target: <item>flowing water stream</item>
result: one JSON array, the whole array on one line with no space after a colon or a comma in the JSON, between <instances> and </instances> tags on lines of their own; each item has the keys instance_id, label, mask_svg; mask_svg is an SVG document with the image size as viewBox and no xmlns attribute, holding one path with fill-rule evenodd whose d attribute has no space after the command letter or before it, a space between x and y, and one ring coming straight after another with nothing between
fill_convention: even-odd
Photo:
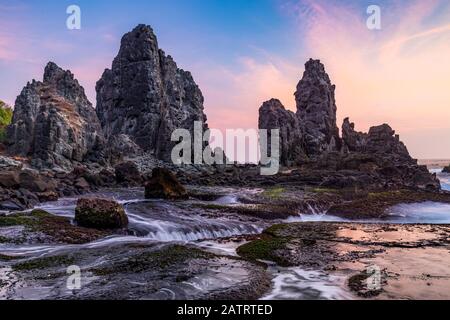
<instances>
[{"instance_id":1,"label":"flowing water stream","mask_svg":"<svg viewBox=\"0 0 450 320\"><path fill-rule=\"evenodd\" d=\"M224 195L212 201L191 200L176 202L160 200L145 200L143 189L126 189L122 190L109 190L87 196L112 198L123 204L129 219L130 234L126 235L111 236L91 243L80 245L22 245L0 244L0 252L14 256L40 257L48 254L78 250L89 250L123 244L154 243L188 243L216 253L232 256L236 255L236 248L244 242L218 241L222 238L243 235L257 234L270 225L268 222L236 215L213 213L196 205L198 203L218 205L237 205L239 197L249 193L259 192L258 190L244 189L233 189L221 190ZM353 297L345 285L345 277L331 276L321 271L296 268L283 268L272 265L268 269L273 279L273 290L262 299L349 299ZM407 223L450 224L450 205L430 202L416 204L405 204L392 207L389 218L376 222L391 223ZM65 198L54 202L42 204L40 208L57 215L73 218L77 198ZM324 221L334 221L341 222L347 220L318 212L311 214L304 214L299 211L299 216L283 221L287 222ZM450 175L438 173L444 189L450 190ZM209 275L220 282L221 277L230 278L230 275ZM204 282L200 281L194 285L200 288ZM201 290L209 290L206 286Z\"/></svg>"}]
</instances>

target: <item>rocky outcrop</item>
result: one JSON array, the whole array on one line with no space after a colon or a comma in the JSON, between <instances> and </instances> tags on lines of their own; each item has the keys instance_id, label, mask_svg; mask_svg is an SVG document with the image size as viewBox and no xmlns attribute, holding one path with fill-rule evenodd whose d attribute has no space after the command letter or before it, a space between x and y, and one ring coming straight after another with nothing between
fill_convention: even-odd
<instances>
[{"instance_id":1,"label":"rocky outcrop","mask_svg":"<svg viewBox=\"0 0 450 320\"><path fill-rule=\"evenodd\" d=\"M119 204L117 202L105 199L82 199L77 200L77 206L75 210L75 220L79 226L90 228L103 229L116 229L126 227L128 224L128 218L123 207Z\"/></svg>"},{"instance_id":2,"label":"rocky outcrop","mask_svg":"<svg viewBox=\"0 0 450 320\"><path fill-rule=\"evenodd\" d=\"M342 126L342 135L343 145L342 152L337 154L327 154L319 158L317 163L315 164L316 168L325 168L331 170L350 170L357 171L364 174L365 181L372 181L371 184L377 184L382 188L398 188L405 187L436 190L440 190L440 185L439 181L435 175L429 173L427 167L418 165L417 161L411 157L405 145L401 142L399 137L389 125L385 124L379 126L371 127L368 133L364 133L355 131L355 125L346 118ZM364 185L364 180L356 179L354 184ZM325 183L329 186L333 186L337 181L329 181Z\"/></svg>"},{"instance_id":3,"label":"rocky outcrop","mask_svg":"<svg viewBox=\"0 0 450 320\"><path fill-rule=\"evenodd\" d=\"M305 143L305 151L309 157L313 157L321 154L326 151L335 151L340 149L340 144L339 131L336 124L336 113L337 109L335 101L335 85L332 84L328 75L325 71L324 65L318 60L310 59L305 65L305 70L302 78L298 84L295 94L297 113L302 130Z\"/></svg>"},{"instance_id":4,"label":"rocky outcrop","mask_svg":"<svg viewBox=\"0 0 450 320\"><path fill-rule=\"evenodd\" d=\"M141 156L143 154L143 150L127 135L123 134L113 135L108 139L105 154L107 155L108 161L112 164L118 163L124 160L125 157L129 158L133 158Z\"/></svg>"},{"instance_id":5,"label":"rocky outcrop","mask_svg":"<svg viewBox=\"0 0 450 320\"><path fill-rule=\"evenodd\" d=\"M280 154L280 164L290 166L301 163L307 159L313 160L324 153L339 151L341 147L341 141L336 123L335 86L331 84L330 79L322 63L318 60L311 60L306 63L303 76L297 86L295 97L297 110L295 114L286 110L278 100L273 99L264 103L259 112L259 129L280 129L280 143L281 147Z\"/></svg>"},{"instance_id":6,"label":"rocky outcrop","mask_svg":"<svg viewBox=\"0 0 450 320\"><path fill-rule=\"evenodd\" d=\"M280 129L280 164L287 166L292 166L298 164L305 156L305 150L303 145L302 134L297 116L292 111L286 110L280 101L275 98L265 102L259 110L259 129L268 129L268 152L271 151L270 141L271 129Z\"/></svg>"},{"instance_id":7,"label":"rocky outcrop","mask_svg":"<svg viewBox=\"0 0 450 320\"><path fill-rule=\"evenodd\" d=\"M396 188L407 187L434 190L440 190L440 184L435 175L430 174L425 166L419 166L416 160L411 157L406 147L392 128L386 124L370 128L368 133L357 132L354 124L346 117L342 126L342 140L339 136L336 121L335 87L331 82L322 63L318 60L311 60L306 63L303 76L298 85L295 95L297 106L297 111L295 115L285 109L279 101L274 99L264 103L260 110L259 129L280 129L280 163L285 166L301 165L306 170L314 170L319 177L319 170L321 178L314 178L314 183L327 187L345 188L354 187L363 187L369 184L378 188Z\"/></svg>"},{"instance_id":8,"label":"rocky outcrop","mask_svg":"<svg viewBox=\"0 0 450 320\"><path fill-rule=\"evenodd\" d=\"M140 185L142 181L142 179L141 175L137 166L134 162L128 161L129 162L124 162L117 165L116 164L115 170L116 182L119 184L132 185Z\"/></svg>"},{"instance_id":9,"label":"rocky outcrop","mask_svg":"<svg viewBox=\"0 0 450 320\"><path fill-rule=\"evenodd\" d=\"M152 172L152 176L145 186L145 198L150 199L156 198L163 199L184 199L188 197L187 191L181 184L173 173L168 170L164 168L155 168Z\"/></svg>"},{"instance_id":10,"label":"rocky outcrop","mask_svg":"<svg viewBox=\"0 0 450 320\"><path fill-rule=\"evenodd\" d=\"M7 141L9 153L30 158L33 165L39 168L51 168L56 166L65 169L73 168L73 162L103 161L102 151L104 140L100 124L93 108L87 98L83 89L70 71L64 71L55 64L51 62L46 66L42 82L34 81L28 83L16 100L12 122L7 131Z\"/></svg>"},{"instance_id":11,"label":"rocky outcrop","mask_svg":"<svg viewBox=\"0 0 450 320\"><path fill-rule=\"evenodd\" d=\"M358 132L354 130L355 125L346 118L344 121L342 128L342 137L344 149L345 152L360 152L372 154L388 155L397 157L409 161L413 161L405 145L400 140L399 135L396 135L394 130L389 125L385 124L379 126L371 127L367 133Z\"/></svg>"},{"instance_id":12,"label":"rocky outcrop","mask_svg":"<svg viewBox=\"0 0 450 320\"><path fill-rule=\"evenodd\" d=\"M14 166L11 166L0 169L0 210L16 211L26 209L34 206L41 201L57 200L58 196L57 191L57 185L53 179L45 174L41 174L37 171Z\"/></svg>"},{"instance_id":13,"label":"rocky outcrop","mask_svg":"<svg viewBox=\"0 0 450 320\"><path fill-rule=\"evenodd\" d=\"M342 127L342 136L343 146L344 152L348 152L363 151L366 145L367 139L367 134L360 132L355 131L355 124L350 122L349 118L345 118Z\"/></svg>"},{"instance_id":14,"label":"rocky outcrop","mask_svg":"<svg viewBox=\"0 0 450 320\"><path fill-rule=\"evenodd\" d=\"M194 128L194 121L201 121L206 129L206 117L203 111L203 95L189 72L179 69L172 58L159 49L157 39L150 26L139 25L132 31L123 36L119 53L112 63L112 68L105 71L96 86L97 94L97 105L96 110L105 134L108 139L121 134L128 135L135 144L145 151L154 153L159 160L170 160L172 148L176 143L170 141L173 130L178 128L187 129L192 133Z\"/></svg>"},{"instance_id":15,"label":"rocky outcrop","mask_svg":"<svg viewBox=\"0 0 450 320\"><path fill-rule=\"evenodd\" d=\"M446 173L450 173L450 165L445 167L444 167L442 172Z\"/></svg>"}]
</instances>

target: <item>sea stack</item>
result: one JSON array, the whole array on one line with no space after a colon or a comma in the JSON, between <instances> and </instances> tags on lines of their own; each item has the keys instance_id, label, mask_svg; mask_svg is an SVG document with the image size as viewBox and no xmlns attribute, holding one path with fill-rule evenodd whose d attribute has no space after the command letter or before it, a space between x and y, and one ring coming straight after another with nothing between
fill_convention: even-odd
<instances>
[{"instance_id":1,"label":"sea stack","mask_svg":"<svg viewBox=\"0 0 450 320\"><path fill-rule=\"evenodd\" d=\"M331 177L325 178L322 184L334 187L343 185L347 187L364 186L368 181L381 188L407 187L434 190L440 190L440 184L435 175L429 173L425 166L419 166L416 160L411 157L406 147L392 128L387 124L371 127L368 133L357 132L354 124L346 117L342 126L342 139L339 135L336 119L335 87L331 82L323 64L318 60L311 59L306 63L304 74L297 87L295 98L297 109L296 113L286 110L279 100L273 99L263 103L259 111L259 129L280 129L280 163L287 167L306 166L307 170L314 170L321 171L326 177L328 172L340 172L337 176Z\"/></svg>"},{"instance_id":2,"label":"sea stack","mask_svg":"<svg viewBox=\"0 0 450 320\"><path fill-rule=\"evenodd\" d=\"M336 115L337 109L335 99L335 85L332 84L323 64L318 60L310 59L305 65L305 70L302 78L299 82L295 94L295 98L297 110L297 114L303 134L303 139L305 143L305 151L308 156L313 157L321 154L326 151L336 151L340 149L340 144L339 131L336 122Z\"/></svg>"},{"instance_id":3,"label":"sea stack","mask_svg":"<svg viewBox=\"0 0 450 320\"><path fill-rule=\"evenodd\" d=\"M158 159L170 161L172 148L176 143L171 141L171 133L176 129L186 129L190 131L193 138L194 121L202 122L205 130L207 129L207 118L203 111L204 98L199 88L190 73L179 68L170 55L169 57L159 48L157 39L151 27L144 25L139 25L134 29L123 36L119 52L112 64L112 68L105 70L96 87L97 95L97 106L96 111L107 139L117 135L126 135L143 150L154 154Z\"/></svg>"}]
</instances>

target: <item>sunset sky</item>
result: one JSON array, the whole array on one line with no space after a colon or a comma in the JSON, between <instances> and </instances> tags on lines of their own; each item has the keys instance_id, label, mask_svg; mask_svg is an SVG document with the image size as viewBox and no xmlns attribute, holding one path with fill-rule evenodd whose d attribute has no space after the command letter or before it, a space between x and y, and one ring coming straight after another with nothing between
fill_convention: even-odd
<instances>
[{"instance_id":1,"label":"sunset sky","mask_svg":"<svg viewBox=\"0 0 450 320\"><path fill-rule=\"evenodd\" d=\"M365 131L372 125L389 123L397 132L415 158L450 158L450 0L400 0L396 1L362 0L230 0L78 1L0 1L0 99L12 104L26 82L34 78L41 80L45 63L52 61L73 72L85 89L95 107L95 84L104 69L109 67L119 48L121 36L140 23L151 25L157 34L160 46L166 53L172 55L181 68L191 71L205 97L205 106L211 128L257 128L258 109L264 100L279 98L288 109L295 110L294 91L304 69L304 64L310 57L322 60L333 82L337 85L338 126L347 115L356 123L356 129ZM82 30L67 30L66 25L66 7L72 4L80 5L82 15ZM382 30L370 30L366 27L367 7L372 4L381 6Z\"/></svg>"}]
</instances>

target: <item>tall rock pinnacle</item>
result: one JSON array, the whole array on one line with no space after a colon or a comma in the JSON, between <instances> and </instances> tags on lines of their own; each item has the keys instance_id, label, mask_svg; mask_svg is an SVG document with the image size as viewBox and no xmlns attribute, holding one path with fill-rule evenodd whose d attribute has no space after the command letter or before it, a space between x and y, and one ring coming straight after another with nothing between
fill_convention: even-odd
<instances>
[{"instance_id":1,"label":"tall rock pinnacle","mask_svg":"<svg viewBox=\"0 0 450 320\"><path fill-rule=\"evenodd\" d=\"M106 137L110 138L116 135L127 135L140 147L144 150L155 154L160 159L169 161L173 144L170 139L173 130L178 128L193 131L195 121L203 122L205 129L207 128L203 104L204 100L201 91L194 81L190 73L178 68L174 60L159 49L157 39L150 26L138 25L135 29L123 36L119 53L112 63L112 68L105 71L96 86L97 96L97 104L96 111L102 125Z\"/></svg>"},{"instance_id":2,"label":"tall rock pinnacle","mask_svg":"<svg viewBox=\"0 0 450 320\"><path fill-rule=\"evenodd\" d=\"M318 60L310 59L305 66L305 71L302 78L298 84L295 97L297 108L297 112L303 132L306 149L306 153L310 156L318 155L325 151L337 151L340 147L339 131L336 124L336 113L337 109L335 101L335 86L332 84L328 75L325 71L324 65Z\"/></svg>"}]
</instances>

